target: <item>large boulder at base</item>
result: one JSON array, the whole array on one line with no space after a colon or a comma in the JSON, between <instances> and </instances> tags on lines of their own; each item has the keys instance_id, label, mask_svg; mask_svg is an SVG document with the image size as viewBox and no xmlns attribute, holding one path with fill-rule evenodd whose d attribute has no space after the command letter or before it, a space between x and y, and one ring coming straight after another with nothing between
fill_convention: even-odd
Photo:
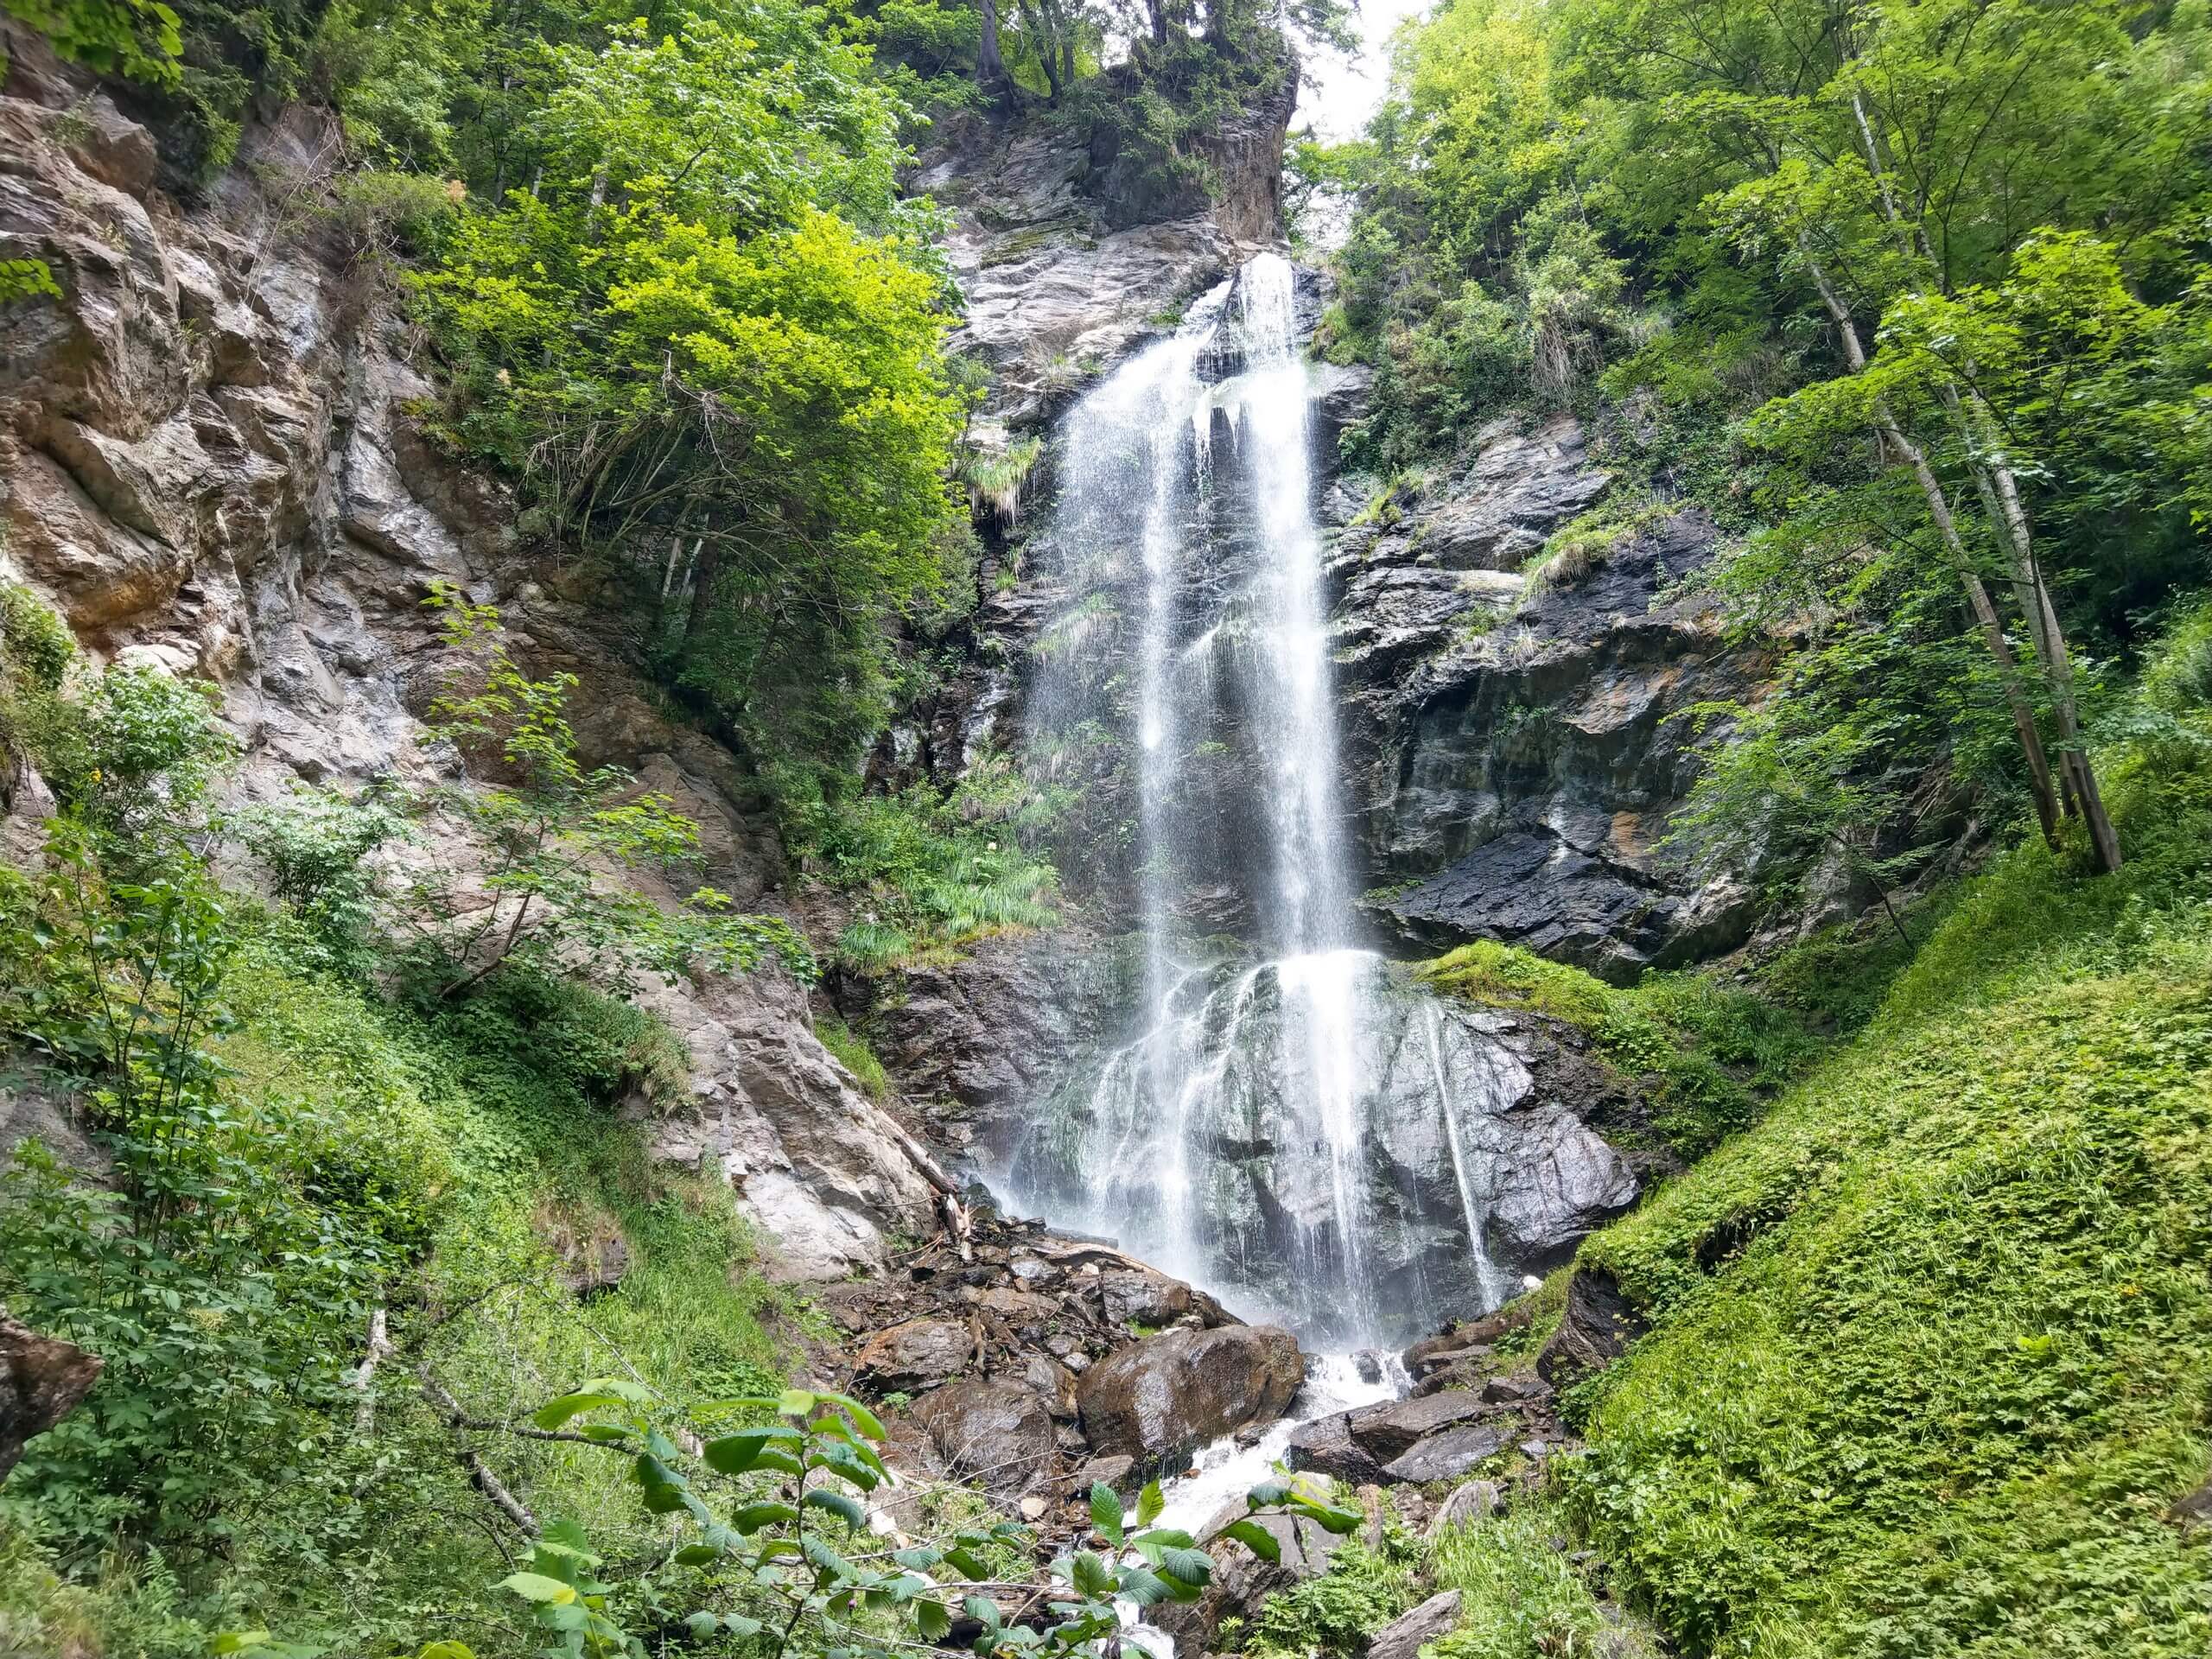
<instances>
[{"instance_id":1,"label":"large boulder at base","mask_svg":"<svg viewBox=\"0 0 2212 1659\"><path fill-rule=\"evenodd\" d=\"M3 1479L22 1456L25 1442L54 1427L82 1401L102 1370L102 1359L66 1341L41 1335L0 1312L0 1479Z\"/></svg>"},{"instance_id":2,"label":"large boulder at base","mask_svg":"<svg viewBox=\"0 0 2212 1659\"><path fill-rule=\"evenodd\" d=\"M1544 1381L1558 1389L1611 1365L1647 1327L1610 1274L1599 1268L1579 1267L1569 1280L1567 1305L1559 1325L1540 1351L1535 1368Z\"/></svg>"},{"instance_id":3,"label":"large boulder at base","mask_svg":"<svg viewBox=\"0 0 2212 1659\"><path fill-rule=\"evenodd\" d=\"M1032 1389L1014 1382L965 1380L938 1388L916 1402L910 1410L944 1460L949 1475L976 1481L1001 1500L1015 1497L1040 1485L1052 1470L1056 1444L1053 1424L1046 1402Z\"/></svg>"},{"instance_id":4,"label":"large boulder at base","mask_svg":"<svg viewBox=\"0 0 2212 1659\"><path fill-rule=\"evenodd\" d=\"M1204 1445L1251 1423L1271 1421L1283 1414L1305 1379L1305 1359L1290 1332L1274 1326L1224 1326L1211 1330L1179 1330L1149 1338L1093 1365L1079 1381L1077 1402L1084 1433L1096 1452L1131 1455L1147 1469L1170 1466Z\"/></svg>"},{"instance_id":5,"label":"large boulder at base","mask_svg":"<svg viewBox=\"0 0 2212 1659\"><path fill-rule=\"evenodd\" d=\"M972 1336L967 1326L949 1319L920 1319L906 1321L874 1333L853 1358L857 1379L864 1387L879 1395L893 1392L920 1393L947 1381L964 1370L975 1348Z\"/></svg>"},{"instance_id":6,"label":"large boulder at base","mask_svg":"<svg viewBox=\"0 0 2212 1659\"><path fill-rule=\"evenodd\" d=\"M1351 1439L1349 1429L1351 1414L1340 1413L1300 1424L1290 1435L1284 1459L1290 1470L1327 1476L1355 1485L1382 1483L1386 1480L1381 1462Z\"/></svg>"},{"instance_id":7,"label":"large boulder at base","mask_svg":"<svg viewBox=\"0 0 2212 1659\"><path fill-rule=\"evenodd\" d=\"M1414 1485L1460 1478L1503 1450L1509 1438L1501 1429L1481 1425L1465 1425L1426 1437L1386 1466L1386 1476L1392 1480Z\"/></svg>"},{"instance_id":8,"label":"large boulder at base","mask_svg":"<svg viewBox=\"0 0 2212 1659\"><path fill-rule=\"evenodd\" d=\"M1366 1650L1367 1659L1416 1659L1422 1647L1449 1633L1457 1623L1462 1593L1455 1590L1440 1592L1417 1605L1374 1634Z\"/></svg>"},{"instance_id":9,"label":"large boulder at base","mask_svg":"<svg viewBox=\"0 0 2212 1659\"><path fill-rule=\"evenodd\" d=\"M1348 1438L1380 1463L1386 1464L1403 1454L1422 1438L1477 1419L1497 1409L1472 1390L1457 1389L1426 1396L1384 1402L1351 1413L1347 1423Z\"/></svg>"}]
</instances>

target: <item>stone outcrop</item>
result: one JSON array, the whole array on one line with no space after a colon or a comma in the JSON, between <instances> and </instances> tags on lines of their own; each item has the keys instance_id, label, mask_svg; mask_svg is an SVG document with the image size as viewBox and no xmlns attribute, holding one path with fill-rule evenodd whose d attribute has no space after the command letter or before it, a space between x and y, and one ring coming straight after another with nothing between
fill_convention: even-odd
<instances>
[{"instance_id":1,"label":"stone outcrop","mask_svg":"<svg viewBox=\"0 0 2212 1659\"><path fill-rule=\"evenodd\" d=\"M1048 118L966 112L941 120L911 182L952 213L946 250L966 304L957 346L979 352L996 372L985 435L1036 428L1090 379L1166 325L1185 302L1281 236L1281 143L1295 103L1295 73L1278 96L1224 127L1208 157L1216 190L1145 197L1116 174L1116 162Z\"/></svg>"},{"instance_id":2,"label":"stone outcrop","mask_svg":"<svg viewBox=\"0 0 2212 1659\"><path fill-rule=\"evenodd\" d=\"M1683 963L1739 943L1752 919L1745 893L1662 859L1656 849L1696 771L1688 729L1670 717L1694 702L1745 692L1757 666L1727 647L1707 605L1673 588L1710 559L1717 532L1701 512L1688 510L1634 529L1600 551L1566 552L1541 575L1523 574L1554 531L1601 499L1610 480L1590 462L1580 423L1562 416L1530 431L1494 427L1463 465L1422 492L1369 506L1340 485L1330 505L1340 524L1330 568L1338 589L1333 615L1349 772L1363 800L1372 883L1387 893L1377 912L1411 944L1431 950L1482 937L1523 945L1620 980L1648 964Z\"/></svg>"},{"instance_id":3,"label":"stone outcrop","mask_svg":"<svg viewBox=\"0 0 2212 1659\"><path fill-rule=\"evenodd\" d=\"M1077 1402L1084 1437L1097 1451L1130 1455L1148 1469L1174 1471L1196 1448L1249 1425L1270 1421L1283 1413L1305 1380L1305 1363L1295 1339L1287 1331L1269 1326L1222 1326L1211 1330L1173 1332L1146 1338L1087 1370L1077 1387Z\"/></svg>"},{"instance_id":4,"label":"stone outcrop","mask_svg":"<svg viewBox=\"0 0 2212 1659\"><path fill-rule=\"evenodd\" d=\"M155 188L154 140L32 35L9 24L0 118L0 255L45 260L66 296L11 304L0 315L0 570L52 601L97 659L139 661L215 681L245 753L239 791L273 798L299 779L348 785L384 772L423 781L451 763L416 741L444 660L422 597L435 579L501 606L516 652L532 672L573 671L583 683L571 706L584 762L626 766L701 823L703 877L741 904L775 907L782 855L734 757L661 714L610 607L578 588L549 591L553 562L524 559L511 504L494 483L448 466L412 428L405 408L433 390L409 359L410 340L374 276L321 213L334 146L321 119L298 109L245 135L238 163L188 212ZM652 988L647 998L691 1050L695 1094L635 1106L657 1155L724 1175L769 1248L771 1271L786 1280L836 1279L885 1263L891 1234L930 1227L935 1188L893 1125L813 1037L805 996L788 979L766 972ZM32 792L18 789L3 840L19 854L37 843L20 819Z\"/></svg>"},{"instance_id":5,"label":"stone outcrop","mask_svg":"<svg viewBox=\"0 0 2212 1659\"><path fill-rule=\"evenodd\" d=\"M76 1408L98 1379L104 1361L65 1340L42 1336L0 1311L0 1480L3 1480L21 1458L26 1442L55 1426Z\"/></svg>"},{"instance_id":6,"label":"stone outcrop","mask_svg":"<svg viewBox=\"0 0 2212 1659\"><path fill-rule=\"evenodd\" d=\"M1612 1363L1647 1328L1647 1322L1637 1313L1610 1274L1596 1268L1579 1267L1569 1281L1567 1304L1560 1322L1539 1354L1536 1364L1539 1375L1554 1387L1565 1387Z\"/></svg>"},{"instance_id":7,"label":"stone outcrop","mask_svg":"<svg viewBox=\"0 0 2212 1659\"><path fill-rule=\"evenodd\" d=\"M1424 1646L1449 1633L1457 1625L1462 1592L1453 1590L1439 1592L1387 1624L1370 1637L1366 1650L1366 1659L1416 1659Z\"/></svg>"}]
</instances>

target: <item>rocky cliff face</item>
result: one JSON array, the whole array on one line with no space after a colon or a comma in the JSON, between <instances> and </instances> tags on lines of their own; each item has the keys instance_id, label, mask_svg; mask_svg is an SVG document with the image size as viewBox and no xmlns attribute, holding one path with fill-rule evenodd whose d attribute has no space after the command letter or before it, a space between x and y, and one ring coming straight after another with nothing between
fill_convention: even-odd
<instances>
[{"instance_id":1,"label":"rocky cliff face","mask_svg":"<svg viewBox=\"0 0 2212 1659\"><path fill-rule=\"evenodd\" d=\"M1744 893L1662 855L1658 846L1695 774L1688 730L1671 717L1696 702L1743 693L1758 665L1725 645L1713 614L1675 588L1713 556L1714 527L1696 510L1657 517L1603 548L1563 553L1540 571L1526 570L1554 531L1602 499L1610 480L1589 461L1580 423L1566 416L1525 431L1501 425L1445 476L1408 498L1368 501L1340 485L1329 505L1339 525L1331 570L1338 588L1333 620L1348 771L1360 803L1378 916L1410 945L1440 949L1481 937L1523 945L1620 981L1648 964L1676 965L1739 944L1751 920Z\"/></svg>"},{"instance_id":2,"label":"rocky cliff face","mask_svg":"<svg viewBox=\"0 0 2212 1659\"><path fill-rule=\"evenodd\" d=\"M10 30L0 116L0 255L46 260L67 296L0 312L0 569L50 599L97 658L143 661L216 681L246 753L238 789L266 798L300 779L346 784L388 772L423 778L454 762L422 746L416 718L439 682L439 644L420 601L436 578L500 605L531 671L572 671L584 682L573 706L586 762L626 765L702 824L706 878L748 905L777 906L782 855L731 755L659 715L618 637L599 631L587 594L551 590L547 562L522 559L510 504L494 485L448 467L415 434L405 408L432 390L410 364L408 334L322 213L332 134L302 111L249 134L239 162L206 201L184 209L157 191L155 139L20 30ZM813 1036L804 990L769 970L648 994L692 1052L692 1098L646 1111L648 1141L660 1157L721 1172L760 1230L777 1277L821 1281L883 1266L889 1234L931 1227L937 1192L893 1126Z\"/></svg>"}]
</instances>

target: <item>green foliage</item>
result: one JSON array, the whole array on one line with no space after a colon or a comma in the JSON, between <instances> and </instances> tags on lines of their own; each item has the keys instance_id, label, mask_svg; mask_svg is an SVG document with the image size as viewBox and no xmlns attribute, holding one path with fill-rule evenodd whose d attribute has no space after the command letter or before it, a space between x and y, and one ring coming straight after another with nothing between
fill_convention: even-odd
<instances>
[{"instance_id":1,"label":"green foliage","mask_svg":"<svg viewBox=\"0 0 2212 1659\"><path fill-rule=\"evenodd\" d=\"M998 1579L994 1560L1027 1536L1009 1522L957 1530L945 1542L880 1549L868 1525L868 1499L890 1477L878 1451L884 1427L861 1402L838 1393L800 1389L721 1402L675 1427L654 1391L626 1376L602 1376L545 1404L530 1415L525 1432L573 1439L618 1460L651 1515L671 1517L674 1566L695 1570L665 1587L673 1598L652 1607L658 1620L681 1623L695 1640L734 1636L772 1655L825 1649L875 1656L945 1638L958 1617L976 1625L975 1652L1091 1655L1118 1649L1117 1599L1147 1607L1165 1599L1196 1601L1211 1576L1213 1560L1183 1531L1149 1528L1130 1533L1119 1498L1103 1484L1090 1491L1092 1519L1111 1548L1105 1556L1084 1549L1059 1556L1045 1574ZM495 1586L524 1605L555 1654L644 1656L645 1645L621 1620L616 1570L588 1547L584 1529L565 1519L546 1526L522 1567ZM1285 1485L1252 1491L1248 1510L1301 1516L1340 1535L1357 1525L1360 1516Z\"/></svg>"},{"instance_id":2,"label":"green foliage","mask_svg":"<svg viewBox=\"0 0 2212 1659\"><path fill-rule=\"evenodd\" d=\"M7 0L8 14L46 35L59 56L100 72L162 86L174 86L180 77L176 60L183 48L178 14L159 0ZM48 277L45 291L59 294Z\"/></svg>"},{"instance_id":3,"label":"green foliage","mask_svg":"<svg viewBox=\"0 0 2212 1659\"><path fill-rule=\"evenodd\" d=\"M779 780L834 793L884 715L890 620L943 585L943 536L956 510L945 478L962 411L940 358L949 290L922 242L936 219L897 193L900 105L868 74L865 52L827 35L820 15L785 0L736 0L661 29L640 19L591 44L555 45L531 139L537 187L463 213L444 237L440 264L416 282L418 304L454 373L441 429L462 448L522 473L540 523L602 551L663 601L660 646L667 674L729 727Z\"/></svg>"},{"instance_id":4,"label":"green foliage","mask_svg":"<svg viewBox=\"0 0 2212 1659\"><path fill-rule=\"evenodd\" d=\"M988 810L984 801L963 790L944 799L925 784L899 794L866 795L842 808L819 810L799 820L794 837L823 880L853 894L861 913L839 935L839 956L857 967L879 968L918 958L944 959L968 943L1003 931L1050 926L1058 919L1052 903L1058 880L1052 865L1022 849L1005 820L970 820L969 810Z\"/></svg>"},{"instance_id":5,"label":"green foliage","mask_svg":"<svg viewBox=\"0 0 2212 1659\"><path fill-rule=\"evenodd\" d=\"M512 656L496 613L438 585L428 602L444 613L447 645L466 660L433 704L433 734L493 773L485 780L435 791L405 804L461 836L481 867L459 869L448 857L412 861L373 889L360 861L396 833L401 819L387 803L305 797L288 812L264 810L246 821L253 845L270 858L278 885L306 883L313 925L323 929L359 918L373 890L381 912L412 940L442 1000L462 994L508 964L591 963L619 976L647 969L672 978L700 963L725 972L749 970L772 950L792 972L810 976L813 962L801 938L780 918L733 914L726 894L697 887L680 910L663 907L634 887L609 882L608 870L651 870L672 877L696 859L698 826L617 766L582 769L566 711L575 676L531 680Z\"/></svg>"},{"instance_id":6,"label":"green foliage","mask_svg":"<svg viewBox=\"0 0 2212 1659\"><path fill-rule=\"evenodd\" d=\"M1650 973L1631 990L1611 988L1580 969L1509 946L1481 940L1421 965L1418 976L1438 991L1491 1005L1522 1007L1563 1020L1588 1034L1608 1061L1645 1081L1653 1112L1653 1128L1670 1150L1685 1158L1695 1158L1757 1119L1763 1099L1808 1065L1820 1047L1801 1014L1746 989L1726 988L1707 973Z\"/></svg>"},{"instance_id":7,"label":"green foliage","mask_svg":"<svg viewBox=\"0 0 2212 1659\"><path fill-rule=\"evenodd\" d=\"M2176 1655L2200 1650L2212 1629L2212 1583L2203 1551L2164 1513L2203 1479L2212 1314L2201 1269L2212 1198L2203 1071L2212 1052L2206 869L2212 867L2212 764L2148 747L2102 757L2134 858L2118 875L2091 879L2033 840L1965 887L1862 1034L1785 1092L1765 1119L1584 1248L1581 1261L1607 1268L1655 1326L1627 1358L1577 1394L1592 1451L1566 1471L1573 1509L1617 1574L1688 1653L1878 1655L1951 1651Z\"/></svg>"},{"instance_id":8,"label":"green foliage","mask_svg":"<svg viewBox=\"0 0 2212 1659\"><path fill-rule=\"evenodd\" d=\"M1427 1567L1436 1588L1461 1592L1459 1626L1428 1649L1439 1659L1537 1659L1541 1656L1605 1654L1615 1659L1642 1659L1658 1651L1612 1610L1601 1610L1597 1592L1585 1572L1554 1543L1567 1523L1547 1494L1518 1497L1503 1516L1449 1529L1431 1546Z\"/></svg>"},{"instance_id":9,"label":"green foliage","mask_svg":"<svg viewBox=\"0 0 2212 1659\"><path fill-rule=\"evenodd\" d=\"M840 1019L824 1016L816 1020L815 1033L825 1048L846 1067L870 1098L880 1102L887 1098L893 1089L887 1073L866 1037Z\"/></svg>"},{"instance_id":10,"label":"green foliage","mask_svg":"<svg viewBox=\"0 0 2212 1659\"><path fill-rule=\"evenodd\" d=\"M1371 1548L1364 1539L1349 1539L1331 1556L1327 1573L1306 1579L1264 1599L1246 1628L1243 1651L1258 1659L1357 1652L1368 1637L1419 1599L1416 1573L1418 1553L1406 1535L1394 1527L1387 1531L1381 1548Z\"/></svg>"},{"instance_id":11,"label":"green foliage","mask_svg":"<svg viewBox=\"0 0 2212 1659\"><path fill-rule=\"evenodd\" d=\"M2145 14L2121 0L2064 8L1955 0L1904 9L1705 0L1457 0L1402 38L1389 98L1364 138L1307 166L1357 190L1326 347L1376 365L1371 415L1345 439L1352 459L1382 471L1459 450L1495 417L1573 408L1629 502L1699 500L1735 537L1707 575L1742 637L1785 658L1785 695L1707 711L1719 739L1683 845L1750 878L1783 911L1820 886L1883 890L1915 871L1969 812L2005 818L2036 780L2022 727L2067 771L2109 682L2178 589L2202 581L2210 289L2202 282L2208 173L2200 111L2212 67L2212 27L2194 4ZM1986 588L1998 613L1993 637L1969 608L1968 582Z\"/></svg>"},{"instance_id":12,"label":"green foliage","mask_svg":"<svg viewBox=\"0 0 2212 1659\"><path fill-rule=\"evenodd\" d=\"M388 1257L419 1238L420 1216L378 1153L302 1099L242 1110L208 1042L236 1023L219 995L232 943L227 919L203 873L179 851L126 882L106 879L92 835L67 818L57 822L36 910L10 921L0 944L14 986L0 1012L9 1030L88 1082L92 1122L107 1160L104 1185L90 1185L31 1145L0 1180L0 1298L20 1316L102 1355L107 1365L87 1407L33 1445L10 1492L65 1535L95 1541L115 1530L215 1546L238 1460L283 1477L297 1414L334 1400L343 1335L359 1327Z\"/></svg>"}]
</instances>

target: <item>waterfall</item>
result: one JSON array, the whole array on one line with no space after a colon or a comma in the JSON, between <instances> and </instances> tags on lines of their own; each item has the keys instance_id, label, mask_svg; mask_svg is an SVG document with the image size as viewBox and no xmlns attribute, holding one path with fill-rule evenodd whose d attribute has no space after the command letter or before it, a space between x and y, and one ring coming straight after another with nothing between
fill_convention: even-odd
<instances>
[{"instance_id":1,"label":"waterfall","mask_svg":"<svg viewBox=\"0 0 2212 1659\"><path fill-rule=\"evenodd\" d=\"M1323 1345L1385 1343L1502 1300L1508 1277L1491 1255L1488 1224L1503 1174L1470 1118L1507 1111L1528 1091L1529 1076L1491 1036L1449 1015L1357 939L1332 699L1310 400L1292 265L1266 253L1191 307L1181 326L1080 400L1063 425L1059 498L1045 543L1068 593L1043 639L1032 710L1031 762L1045 783L1134 802L1132 880L1143 950L1133 1033L1039 1115L995 1178L1011 1205L1112 1236L1165 1269L1213 1290L1247 1317L1276 1319Z\"/></svg>"}]
</instances>

